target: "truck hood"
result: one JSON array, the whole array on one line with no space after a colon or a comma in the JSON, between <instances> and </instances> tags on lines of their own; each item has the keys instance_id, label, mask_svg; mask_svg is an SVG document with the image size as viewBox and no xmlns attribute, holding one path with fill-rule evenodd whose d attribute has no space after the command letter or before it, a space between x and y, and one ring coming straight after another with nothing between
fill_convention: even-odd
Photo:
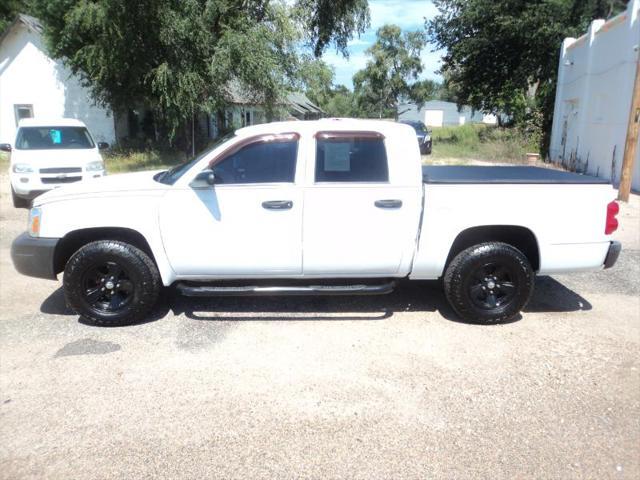
<instances>
[{"instance_id":1,"label":"truck hood","mask_svg":"<svg viewBox=\"0 0 640 480\"><path fill-rule=\"evenodd\" d=\"M34 200L33 205L36 206L49 202L72 199L75 198L120 195L132 193L139 194L143 193L154 194L160 194L167 190L171 186L160 183L154 180L153 177L162 170L156 170L132 173L108 175L103 177L87 180L56 188L39 196Z\"/></svg>"}]
</instances>

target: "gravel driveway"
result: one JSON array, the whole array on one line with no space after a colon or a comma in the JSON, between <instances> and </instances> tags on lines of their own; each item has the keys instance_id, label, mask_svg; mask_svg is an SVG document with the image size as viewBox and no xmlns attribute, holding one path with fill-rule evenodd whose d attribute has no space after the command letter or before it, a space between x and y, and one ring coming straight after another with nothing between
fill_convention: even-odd
<instances>
[{"instance_id":1,"label":"gravel driveway","mask_svg":"<svg viewBox=\"0 0 640 480\"><path fill-rule=\"evenodd\" d=\"M625 243L617 268L601 273L538 278L534 299L519 321L490 328L456 322L436 283L406 283L393 295L381 297L184 300L168 290L152 321L122 329L87 326L65 308L60 283L18 276L9 259L10 241L26 226L26 211L11 208L6 176L1 177L0 211L0 478L120 479L125 478L563 478L640 478L640 198L622 207L620 239Z\"/></svg>"}]
</instances>

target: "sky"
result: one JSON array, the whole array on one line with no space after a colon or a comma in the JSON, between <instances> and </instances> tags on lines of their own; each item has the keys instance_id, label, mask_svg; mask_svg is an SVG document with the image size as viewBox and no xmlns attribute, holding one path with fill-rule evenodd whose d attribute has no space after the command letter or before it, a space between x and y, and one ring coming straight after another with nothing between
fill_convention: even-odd
<instances>
[{"instance_id":1,"label":"sky","mask_svg":"<svg viewBox=\"0 0 640 480\"><path fill-rule=\"evenodd\" d=\"M370 26L360 37L356 37L349 42L349 58L345 58L333 49L327 50L323 56L324 61L335 68L335 83L345 85L352 89L352 77L354 73L366 66L366 60L365 50L375 42L375 33L377 29L387 23L396 24L404 30L420 30L424 28L424 18L431 19L438 13L431 0L369 0L369 5L371 21ZM421 78L437 80L442 80L441 76L435 73L440 67L440 57L443 51L433 52L436 48L430 44L422 51L423 71Z\"/></svg>"}]
</instances>

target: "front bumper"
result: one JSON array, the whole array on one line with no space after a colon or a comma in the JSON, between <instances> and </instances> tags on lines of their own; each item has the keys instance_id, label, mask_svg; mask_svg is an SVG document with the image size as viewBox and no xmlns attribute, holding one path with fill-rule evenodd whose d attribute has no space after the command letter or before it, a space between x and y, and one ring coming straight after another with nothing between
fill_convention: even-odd
<instances>
[{"instance_id":1,"label":"front bumper","mask_svg":"<svg viewBox=\"0 0 640 480\"><path fill-rule=\"evenodd\" d=\"M18 197L23 198L27 200L33 200L38 196L43 194L47 192L49 190L33 190L35 191L17 192L13 191Z\"/></svg>"},{"instance_id":2,"label":"front bumper","mask_svg":"<svg viewBox=\"0 0 640 480\"><path fill-rule=\"evenodd\" d=\"M617 261L622 247L620 242L616 241L611 241L607 254L604 261L604 269L607 269L613 267Z\"/></svg>"},{"instance_id":3,"label":"front bumper","mask_svg":"<svg viewBox=\"0 0 640 480\"><path fill-rule=\"evenodd\" d=\"M54 257L55 249L59 240L58 238L37 238L31 237L25 232L16 238L13 242L11 248L11 256L15 269L21 274L33 277L55 280L57 279L54 269Z\"/></svg>"},{"instance_id":4,"label":"front bumper","mask_svg":"<svg viewBox=\"0 0 640 480\"><path fill-rule=\"evenodd\" d=\"M47 174L37 173L23 174L11 173L11 185L14 192L19 197L32 200L39 195L53 189L81 182L95 178L99 178L107 175L105 170L91 172L83 172L64 174Z\"/></svg>"},{"instance_id":5,"label":"front bumper","mask_svg":"<svg viewBox=\"0 0 640 480\"><path fill-rule=\"evenodd\" d=\"M426 154L431 153L432 147L432 140L428 140L426 141L422 138L419 137L418 140L420 151L422 154Z\"/></svg>"}]
</instances>

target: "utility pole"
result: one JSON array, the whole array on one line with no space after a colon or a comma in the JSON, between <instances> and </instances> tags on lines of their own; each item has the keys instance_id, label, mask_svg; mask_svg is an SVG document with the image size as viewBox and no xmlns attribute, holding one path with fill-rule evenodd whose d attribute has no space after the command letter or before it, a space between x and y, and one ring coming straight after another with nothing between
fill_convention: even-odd
<instances>
[{"instance_id":1,"label":"utility pole","mask_svg":"<svg viewBox=\"0 0 640 480\"><path fill-rule=\"evenodd\" d=\"M191 153L192 157L195 157L195 113L193 107L192 108L192 112L191 133L191 148L192 152Z\"/></svg>"},{"instance_id":2,"label":"utility pole","mask_svg":"<svg viewBox=\"0 0 640 480\"><path fill-rule=\"evenodd\" d=\"M624 151L618 199L628 203L631 187L633 170L636 154L640 124L640 60L636 60L636 71L628 122L625 146Z\"/></svg>"}]
</instances>

